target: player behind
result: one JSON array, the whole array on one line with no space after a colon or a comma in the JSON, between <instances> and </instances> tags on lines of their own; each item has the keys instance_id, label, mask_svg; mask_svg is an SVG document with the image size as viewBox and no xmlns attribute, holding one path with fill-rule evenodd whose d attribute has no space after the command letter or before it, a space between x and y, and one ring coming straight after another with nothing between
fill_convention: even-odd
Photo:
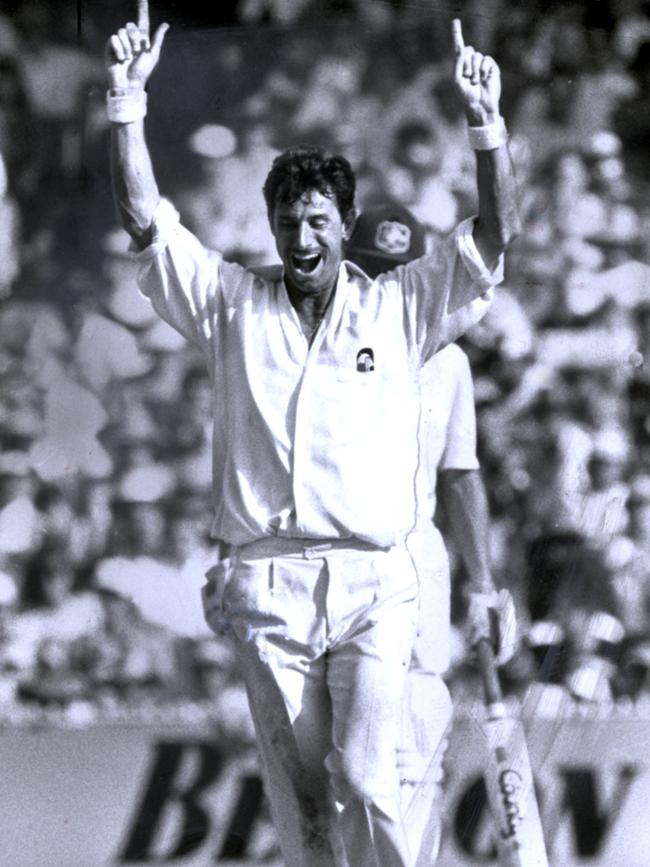
<instances>
[{"instance_id":1,"label":"player behind","mask_svg":"<svg viewBox=\"0 0 650 867\"><path fill-rule=\"evenodd\" d=\"M444 539L433 521L438 499L448 519L449 530L466 572L469 601L470 644L485 632L484 613L486 599L499 612L498 633L501 663L513 652L514 610L508 591L497 596L491 574L488 538L488 514L487 499L477 457L476 420L472 376L467 355L453 342L436 353L420 370L419 469L416 482L418 513L416 528L406 541L414 557L419 579L419 602L418 625L407 681L398 764L409 845L419 864L434 864L440 844L439 788L447 731L452 715L451 699L443 678L450 662L450 571ZM372 278L424 255L426 247L425 230L409 210L398 204L389 203L366 208L358 219L346 251L347 258Z\"/></svg>"},{"instance_id":2,"label":"player behind","mask_svg":"<svg viewBox=\"0 0 650 867\"><path fill-rule=\"evenodd\" d=\"M518 228L515 186L499 104L499 71L494 61L463 45L459 25L454 29L456 87L470 123L471 142L477 150L478 218L466 221L432 252L388 277L371 280L343 261L343 245L353 229L355 180L348 161L317 148L291 148L275 159L264 186L266 209L283 269L261 276L208 252L179 222L174 208L160 197L144 135L145 86L160 56L166 24L149 39L148 8L141 0L138 18L111 36L107 47L108 97L114 191L120 218L140 250L140 287L160 316L202 350L214 387L214 536L230 544L230 568L222 586L209 583L205 592L207 620L227 621L246 686L278 836L287 867L329 867L342 861L337 841L342 839L348 863L354 867L405 867L413 862L401 814L399 781L395 762L406 667L411 654L417 606L417 577L405 540L414 520L418 408L415 387L419 366L483 315L491 288L501 280L501 256Z\"/></svg>"}]
</instances>

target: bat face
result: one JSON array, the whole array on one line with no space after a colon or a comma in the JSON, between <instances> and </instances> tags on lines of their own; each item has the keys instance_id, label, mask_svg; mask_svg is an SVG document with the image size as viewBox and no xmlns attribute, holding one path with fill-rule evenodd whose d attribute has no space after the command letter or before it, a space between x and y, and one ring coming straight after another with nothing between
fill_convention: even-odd
<instances>
[{"instance_id":1,"label":"bat face","mask_svg":"<svg viewBox=\"0 0 650 867\"><path fill-rule=\"evenodd\" d=\"M488 754L485 770L485 779L490 809L495 825L500 867L548 867L547 858L523 725L516 719L504 717L487 720L485 726Z\"/></svg>"},{"instance_id":2,"label":"bat face","mask_svg":"<svg viewBox=\"0 0 650 867\"><path fill-rule=\"evenodd\" d=\"M495 750L495 758L499 767L503 766L497 777L497 783L500 802L502 825L497 829L502 840L516 840L523 819L521 799L523 792L523 778L516 768L509 766L507 753L505 749L499 746Z\"/></svg>"}]
</instances>

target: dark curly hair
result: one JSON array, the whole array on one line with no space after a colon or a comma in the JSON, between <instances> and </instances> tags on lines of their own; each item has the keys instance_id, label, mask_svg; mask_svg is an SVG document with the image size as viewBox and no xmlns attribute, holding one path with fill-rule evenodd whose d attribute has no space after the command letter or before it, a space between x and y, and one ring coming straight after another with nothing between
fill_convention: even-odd
<instances>
[{"instance_id":1,"label":"dark curly hair","mask_svg":"<svg viewBox=\"0 0 650 867\"><path fill-rule=\"evenodd\" d=\"M270 220L277 202L292 204L306 192L313 190L335 199L340 214L343 220L354 210L355 178L349 162L342 156L330 154L320 147L302 145L287 149L275 158L263 187L263 191Z\"/></svg>"}]
</instances>

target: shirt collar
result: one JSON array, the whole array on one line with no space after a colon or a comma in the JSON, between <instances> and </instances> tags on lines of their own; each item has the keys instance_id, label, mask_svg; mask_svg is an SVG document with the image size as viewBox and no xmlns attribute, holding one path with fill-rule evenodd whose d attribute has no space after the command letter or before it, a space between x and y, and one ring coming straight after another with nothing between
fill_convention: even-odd
<instances>
[{"instance_id":1,"label":"shirt collar","mask_svg":"<svg viewBox=\"0 0 650 867\"><path fill-rule=\"evenodd\" d=\"M340 320L344 306L349 295L349 291L352 280L361 278L371 282L361 269L352 263L344 260L340 265L333 297L325 314L322 325L315 340L315 344L320 344L331 328L336 326ZM284 280L284 271L281 266L277 266L278 270L267 276L272 277L275 288L275 296L283 329L296 357L300 359L304 346L303 342L304 338L297 313L291 304Z\"/></svg>"},{"instance_id":2,"label":"shirt collar","mask_svg":"<svg viewBox=\"0 0 650 867\"><path fill-rule=\"evenodd\" d=\"M373 282L372 278L358 265L349 260L342 260L341 269L345 269L347 282L349 282L348 275L354 277L360 277L371 283Z\"/></svg>"}]
</instances>

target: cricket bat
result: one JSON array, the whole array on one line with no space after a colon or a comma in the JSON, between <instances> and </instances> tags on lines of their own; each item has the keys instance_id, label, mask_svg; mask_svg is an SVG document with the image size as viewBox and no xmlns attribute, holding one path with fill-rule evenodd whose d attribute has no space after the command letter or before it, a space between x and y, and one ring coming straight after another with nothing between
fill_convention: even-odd
<instances>
[{"instance_id":1,"label":"cricket bat","mask_svg":"<svg viewBox=\"0 0 650 867\"><path fill-rule=\"evenodd\" d=\"M524 729L520 720L507 713L503 700L492 648L488 640L482 639L477 646L478 661L484 689L487 708L487 720L485 727L488 755L484 773L489 808L494 822L499 867L549 867Z\"/></svg>"}]
</instances>

